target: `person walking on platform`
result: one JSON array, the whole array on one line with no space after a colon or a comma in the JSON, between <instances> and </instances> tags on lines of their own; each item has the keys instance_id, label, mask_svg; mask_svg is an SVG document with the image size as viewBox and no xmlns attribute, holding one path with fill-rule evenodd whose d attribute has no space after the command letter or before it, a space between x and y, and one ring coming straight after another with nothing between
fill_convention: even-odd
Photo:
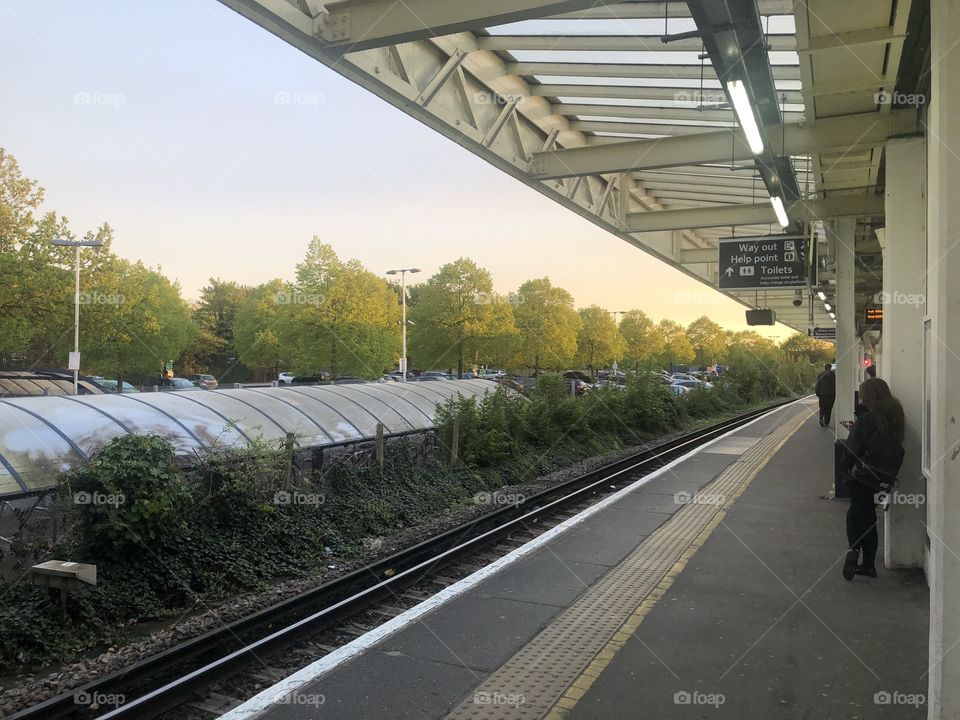
<instances>
[{"instance_id":1,"label":"person walking on platform","mask_svg":"<svg viewBox=\"0 0 960 720\"><path fill-rule=\"evenodd\" d=\"M876 506L879 500L878 495L887 491L896 484L896 476L903 462L904 412L902 406L892 395L886 382L881 379L869 378L860 387L860 404L855 411L855 421L846 440L837 440L838 474L842 473L845 478L850 504L846 518L848 548L843 567L843 577L849 581L857 574L876 578L875 560L879 542L877 528Z\"/></svg>"},{"instance_id":2,"label":"person walking on platform","mask_svg":"<svg viewBox=\"0 0 960 720\"><path fill-rule=\"evenodd\" d=\"M830 419L836 396L836 378L831 364L827 363L822 373L817 377L815 388L815 393L819 400L819 416L820 426L823 427L830 425Z\"/></svg>"}]
</instances>

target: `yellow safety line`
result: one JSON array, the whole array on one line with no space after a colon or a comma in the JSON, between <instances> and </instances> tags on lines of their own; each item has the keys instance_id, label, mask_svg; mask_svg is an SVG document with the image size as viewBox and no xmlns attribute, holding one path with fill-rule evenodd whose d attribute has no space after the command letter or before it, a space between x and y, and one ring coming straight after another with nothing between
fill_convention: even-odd
<instances>
[{"instance_id":1,"label":"yellow safety line","mask_svg":"<svg viewBox=\"0 0 960 720\"><path fill-rule=\"evenodd\" d=\"M639 627L644 618L671 586L693 556L703 545L727 514L727 510L773 457L813 414L812 410L805 415L801 414L781 437L770 449L769 454L758 463L739 484L739 488L729 497L710 522L690 544L679 558L604 647L568 688L547 714L543 720L563 720L576 705Z\"/></svg>"}]
</instances>

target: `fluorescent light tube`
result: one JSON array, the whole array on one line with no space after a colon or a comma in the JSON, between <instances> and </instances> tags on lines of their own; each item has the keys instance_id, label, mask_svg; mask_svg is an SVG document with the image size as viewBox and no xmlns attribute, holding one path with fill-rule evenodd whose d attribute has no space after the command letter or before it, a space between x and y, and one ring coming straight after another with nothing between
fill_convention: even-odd
<instances>
[{"instance_id":1,"label":"fluorescent light tube","mask_svg":"<svg viewBox=\"0 0 960 720\"><path fill-rule=\"evenodd\" d=\"M833 310L833 309L830 303L826 303L825 301L824 305L825 309L829 312Z\"/></svg>"},{"instance_id":2,"label":"fluorescent light tube","mask_svg":"<svg viewBox=\"0 0 960 720\"><path fill-rule=\"evenodd\" d=\"M745 135L752 154L758 155L763 152L763 142L747 92L746 87L741 79L727 82L727 87L733 102L735 111Z\"/></svg>"},{"instance_id":3,"label":"fluorescent light tube","mask_svg":"<svg viewBox=\"0 0 960 720\"><path fill-rule=\"evenodd\" d=\"M782 198L779 196L771 196L770 201L776 214L778 221L782 227L786 227L791 224L784 207Z\"/></svg>"},{"instance_id":4,"label":"fluorescent light tube","mask_svg":"<svg viewBox=\"0 0 960 720\"><path fill-rule=\"evenodd\" d=\"M827 297L825 293L821 290L816 293L821 301L826 301Z\"/></svg>"}]
</instances>

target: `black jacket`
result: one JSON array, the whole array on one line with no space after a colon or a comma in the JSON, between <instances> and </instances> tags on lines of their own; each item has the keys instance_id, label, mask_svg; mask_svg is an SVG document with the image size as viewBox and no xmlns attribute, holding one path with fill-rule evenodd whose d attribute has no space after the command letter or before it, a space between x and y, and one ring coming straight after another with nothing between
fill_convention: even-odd
<instances>
[{"instance_id":1,"label":"black jacket","mask_svg":"<svg viewBox=\"0 0 960 720\"><path fill-rule=\"evenodd\" d=\"M816 382L815 389L815 394L819 397L836 397L836 377L833 370L827 370L820 374Z\"/></svg>"},{"instance_id":2,"label":"black jacket","mask_svg":"<svg viewBox=\"0 0 960 720\"><path fill-rule=\"evenodd\" d=\"M888 485L894 481L904 459L904 452L898 440L881 431L869 409L860 404L855 410L856 419L848 437L844 442L847 450L846 456L845 469L853 474L855 481L851 486L851 495L858 493L871 495L876 492L881 484Z\"/></svg>"}]
</instances>

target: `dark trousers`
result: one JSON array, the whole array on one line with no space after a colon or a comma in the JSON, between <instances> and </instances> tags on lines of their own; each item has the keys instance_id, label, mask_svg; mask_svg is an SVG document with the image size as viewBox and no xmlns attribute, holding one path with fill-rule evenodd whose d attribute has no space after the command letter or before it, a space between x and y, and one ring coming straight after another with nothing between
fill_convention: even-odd
<instances>
[{"instance_id":1,"label":"dark trousers","mask_svg":"<svg viewBox=\"0 0 960 720\"><path fill-rule=\"evenodd\" d=\"M848 492L847 483L846 456L847 452L845 444L842 440L835 440L835 497L840 498L844 498L849 497Z\"/></svg>"},{"instance_id":2,"label":"dark trousers","mask_svg":"<svg viewBox=\"0 0 960 720\"><path fill-rule=\"evenodd\" d=\"M833 406L835 402L835 395L828 395L826 396L819 396L819 417L822 425L829 425Z\"/></svg>"},{"instance_id":3,"label":"dark trousers","mask_svg":"<svg viewBox=\"0 0 960 720\"><path fill-rule=\"evenodd\" d=\"M879 544L877 526L877 520L874 500L873 496L853 496L851 500L846 519L846 526L849 548L862 552L861 565L866 568L871 568L875 566L875 560Z\"/></svg>"}]
</instances>

